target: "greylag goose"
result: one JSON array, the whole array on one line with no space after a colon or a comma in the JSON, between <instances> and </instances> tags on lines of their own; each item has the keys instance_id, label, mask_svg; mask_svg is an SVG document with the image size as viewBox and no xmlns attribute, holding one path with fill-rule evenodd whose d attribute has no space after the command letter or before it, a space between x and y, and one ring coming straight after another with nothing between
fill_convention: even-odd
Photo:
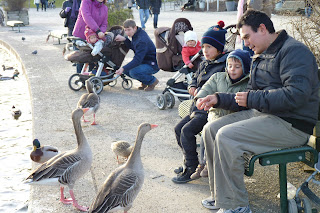
<instances>
[{"instance_id":1,"label":"greylag goose","mask_svg":"<svg viewBox=\"0 0 320 213\"><path fill-rule=\"evenodd\" d=\"M100 105L100 97L94 92L92 84L89 80L86 80L85 84L87 91L87 93L82 95L79 100L77 105L79 109L80 108L89 108L88 112L85 113L86 115L93 114L94 120L91 124L91 125L95 125L97 124L95 121L95 114L97 111ZM84 115L83 118L84 122L89 122L85 120Z\"/></svg>"},{"instance_id":2,"label":"greylag goose","mask_svg":"<svg viewBox=\"0 0 320 213\"><path fill-rule=\"evenodd\" d=\"M144 123L139 126L138 132L133 150L127 162L123 165L114 170L108 177L105 181L98 194L94 201L90 207L89 212L92 213L97 213L95 212L103 213L112 212L120 210L124 210L125 213L130 209L134 200L140 191L144 181L144 172L140 154L141 147L142 141L146 133L158 125L153 125L146 123Z\"/></svg>"},{"instance_id":3,"label":"greylag goose","mask_svg":"<svg viewBox=\"0 0 320 213\"><path fill-rule=\"evenodd\" d=\"M48 146L41 146L39 141L38 139L34 139L33 142L33 150L30 154L30 156L31 160L37 163L41 163L41 164L47 161L58 154L58 150L56 147Z\"/></svg>"},{"instance_id":4,"label":"greylag goose","mask_svg":"<svg viewBox=\"0 0 320 213\"><path fill-rule=\"evenodd\" d=\"M26 179L26 183L32 184L45 185L60 185L60 190L61 194L60 201L65 204L70 204L72 203L74 207L82 211L86 211L89 209L87 207L79 205L74 195L73 189L75 182L89 170L91 166L92 162L92 153L89 145L82 130L81 123L81 118L88 109L77 109L72 112L72 119L74 127L78 145L78 147L73 150L68 151L57 155L46 162L33 171L31 173ZM71 199L66 199L64 196L64 186L68 186Z\"/></svg>"},{"instance_id":5,"label":"greylag goose","mask_svg":"<svg viewBox=\"0 0 320 213\"><path fill-rule=\"evenodd\" d=\"M14 106L12 106L12 115L14 119L18 120L22 113L21 110L18 109Z\"/></svg>"},{"instance_id":6,"label":"greylag goose","mask_svg":"<svg viewBox=\"0 0 320 213\"><path fill-rule=\"evenodd\" d=\"M114 153L116 154L118 163L119 165L119 160L118 156L124 157L124 158L128 159L128 158L132 151L133 147L134 146L131 146L129 142L125 141L116 141L111 144L111 148Z\"/></svg>"}]
</instances>

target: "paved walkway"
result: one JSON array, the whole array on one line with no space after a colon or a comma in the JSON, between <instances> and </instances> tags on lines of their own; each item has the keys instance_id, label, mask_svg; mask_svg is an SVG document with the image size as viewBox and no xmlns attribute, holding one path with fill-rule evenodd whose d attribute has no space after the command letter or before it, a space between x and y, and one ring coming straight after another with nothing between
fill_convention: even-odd
<instances>
[{"instance_id":1,"label":"paved walkway","mask_svg":"<svg viewBox=\"0 0 320 213\"><path fill-rule=\"evenodd\" d=\"M134 141L138 125L143 122L158 124L158 128L148 133L142 147L142 159L146 174L145 183L130 212L135 213L154 212L190 212L195 213L209 211L202 207L200 201L209 195L208 180L204 178L182 185L173 184L171 180L174 174L172 170L182 162L182 155L174 139L173 127L180 119L177 112L178 100L176 105L173 109L161 111L155 106L156 96L164 90L166 81L174 74L161 71L155 75L161 81L154 91L150 92L139 91L135 88L140 84L136 80L132 89L128 91L121 88L121 81L113 88L106 86L101 94L101 107L97 115L98 126L83 124L84 132L91 146L94 156L94 160L91 171L78 181L74 189L76 197L81 205L90 205L96 194L96 188L100 186L111 171L117 167L115 156L111 153L110 145L113 141L120 140ZM28 78L33 110L33 135L45 144L57 146L62 152L76 147L76 140L71 120L71 112L75 108L79 98L85 91L74 92L68 88L68 78L76 71L70 62L64 60L62 53L63 45L57 45L57 40L45 42L49 30L64 30L63 21L58 15L60 8L56 9L49 9L45 12L38 12L34 9L29 9L30 25L21 28L21 33L12 32L9 27L0 27L0 42L9 44L18 54L23 63ZM279 212L279 201L276 197L279 191L276 166L266 168L258 167L256 174L251 178L245 178L249 189L250 202L254 212ZM220 20L224 20L227 25L236 23L236 12L186 12L168 11L161 11L158 26L171 26L174 20L179 17L184 17L189 19L200 38L207 28L215 24ZM64 205L59 202L59 189L55 187L32 187L29 205L29 212L35 213L52 212L78 212L70 205ZM293 174L288 179L297 186L304 180L306 176ZM273 16L277 30L281 28L283 17ZM151 18L146 25L148 34L154 39ZM139 25L138 12L134 9L134 15ZM124 64L133 56L130 51ZM35 50L39 51L36 56L30 53ZM22 36L26 38L22 41Z\"/></svg>"}]
</instances>

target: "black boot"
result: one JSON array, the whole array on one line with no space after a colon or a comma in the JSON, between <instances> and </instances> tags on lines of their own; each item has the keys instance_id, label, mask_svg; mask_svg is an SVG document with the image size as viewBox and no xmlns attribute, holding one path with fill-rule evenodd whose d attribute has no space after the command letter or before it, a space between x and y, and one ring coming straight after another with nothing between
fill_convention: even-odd
<instances>
[{"instance_id":1,"label":"black boot","mask_svg":"<svg viewBox=\"0 0 320 213\"><path fill-rule=\"evenodd\" d=\"M185 170L181 173L177 175L177 177L172 178L172 181L175 183L179 184L184 183L186 183L193 180L189 177L196 171L196 167L198 166L193 166L191 167L187 167L183 169Z\"/></svg>"}]
</instances>

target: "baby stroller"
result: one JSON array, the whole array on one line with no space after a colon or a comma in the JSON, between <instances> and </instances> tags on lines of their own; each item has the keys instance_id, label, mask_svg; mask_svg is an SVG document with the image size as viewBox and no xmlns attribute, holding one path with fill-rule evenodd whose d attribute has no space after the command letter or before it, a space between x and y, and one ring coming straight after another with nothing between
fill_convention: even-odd
<instances>
[{"instance_id":1,"label":"baby stroller","mask_svg":"<svg viewBox=\"0 0 320 213\"><path fill-rule=\"evenodd\" d=\"M190 83L192 79L193 72L196 71L198 66L201 61L201 51L193 57L190 61L195 65L193 69L189 69L184 63L182 59L181 51L184 44L184 33L188 31L193 29L188 19L184 18L179 18L174 21L172 28L166 27L160 27L154 31L155 36L157 52L157 61L160 69L170 72L180 71L167 81L167 85L165 89L161 94L157 96L157 105L159 109L173 108L175 104L175 96L181 101L189 99L190 97L187 90L188 83ZM184 77L181 81L177 82L183 75Z\"/></svg>"},{"instance_id":2,"label":"baby stroller","mask_svg":"<svg viewBox=\"0 0 320 213\"><path fill-rule=\"evenodd\" d=\"M124 35L124 29L120 26L113 26L109 31L113 34L111 44L104 47L101 50L96 56L91 56L91 51L93 50L93 46L82 39L75 37L67 37L68 41L73 43L79 50L75 51L71 53L66 56L65 59L74 63L85 63L81 72L71 75L68 82L70 89L77 91L84 87L85 81L89 79L93 86L96 93L100 94L103 89L103 86L108 85L112 87L116 85L118 77L121 77L123 81L122 83L122 87L127 90L131 89L132 85L132 79L127 79L124 74L120 75L116 75L115 72L121 65L124 59L126 54L129 50L123 42L117 42L113 40L114 37L119 34ZM91 62L95 63L95 67L91 70L91 74L87 72L88 63L93 63Z\"/></svg>"}]
</instances>

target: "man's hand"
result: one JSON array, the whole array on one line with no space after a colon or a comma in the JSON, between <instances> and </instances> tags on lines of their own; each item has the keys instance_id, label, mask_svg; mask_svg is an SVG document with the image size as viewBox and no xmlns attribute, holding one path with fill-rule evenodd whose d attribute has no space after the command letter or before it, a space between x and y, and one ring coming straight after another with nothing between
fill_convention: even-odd
<instances>
[{"instance_id":1,"label":"man's hand","mask_svg":"<svg viewBox=\"0 0 320 213\"><path fill-rule=\"evenodd\" d=\"M196 105L199 110L202 110L203 109L207 111L218 102L217 96L215 94L213 95L209 95L204 98L199 98L197 101Z\"/></svg>"},{"instance_id":2,"label":"man's hand","mask_svg":"<svg viewBox=\"0 0 320 213\"><path fill-rule=\"evenodd\" d=\"M239 106L246 107L247 107L247 102L248 92L237 92L235 98L236 102Z\"/></svg>"},{"instance_id":3,"label":"man's hand","mask_svg":"<svg viewBox=\"0 0 320 213\"><path fill-rule=\"evenodd\" d=\"M195 94L196 88L194 87L190 87L188 91L191 96L195 96Z\"/></svg>"},{"instance_id":4,"label":"man's hand","mask_svg":"<svg viewBox=\"0 0 320 213\"><path fill-rule=\"evenodd\" d=\"M122 67L118 69L118 71L117 69L115 73L118 75L121 75L123 73L124 69Z\"/></svg>"},{"instance_id":5,"label":"man's hand","mask_svg":"<svg viewBox=\"0 0 320 213\"><path fill-rule=\"evenodd\" d=\"M127 39L123 36L119 35L117 35L114 40L117 41L121 41L121 42L126 40Z\"/></svg>"},{"instance_id":6,"label":"man's hand","mask_svg":"<svg viewBox=\"0 0 320 213\"><path fill-rule=\"evenodd\" d=\"M99 32L98 35L99 38L101 39L105 37L105 34L103 32Z\"/></svg>"}]
</instances>

